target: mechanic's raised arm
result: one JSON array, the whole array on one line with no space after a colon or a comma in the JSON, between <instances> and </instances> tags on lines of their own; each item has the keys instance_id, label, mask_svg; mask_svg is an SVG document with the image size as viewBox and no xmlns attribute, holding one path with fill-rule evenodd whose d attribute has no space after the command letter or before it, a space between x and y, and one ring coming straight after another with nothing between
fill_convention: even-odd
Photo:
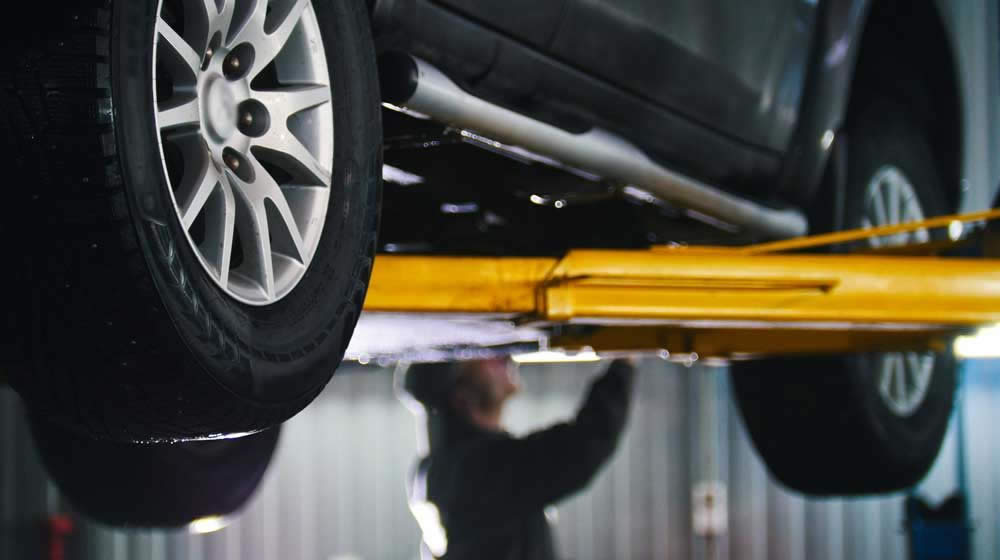
<instances>
[{"instance_id":1,"label":"mechanic's raised arm","mask_svg":"<svg viewBox=\"0 0 1000 560\"><path fill-rule=\"evenodd\" d=\"M633 364L625 360L615 360L604 373L592 383L587 397L573 422L559 424L521 439L499 441L485 451L488 469L492 474L489 488L482 488L489 496L481 496L497 505L496 513L509 514L538 509L574 493L585 487L614 452L626 423L631 399L634 371Z\"/></svg>"}]
</instances>

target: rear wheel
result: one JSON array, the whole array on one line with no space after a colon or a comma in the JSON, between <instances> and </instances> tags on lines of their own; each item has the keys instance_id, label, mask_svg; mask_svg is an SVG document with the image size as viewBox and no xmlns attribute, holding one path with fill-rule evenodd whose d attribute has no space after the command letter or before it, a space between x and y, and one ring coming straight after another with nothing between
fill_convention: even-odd
<instances>
[{"instance_id":1,"label":"rear wheel","mask_svg":"<svg viewBox=\"0 0 1000 560\"><path fill-rule=\"evenodd\" d=\"M948 352L930 353L907 352L838 356L783 358L734 363L731 369L734 394L754 443L772 474L785 485L810 494L864 494L901 490L918 482L931 467L939 451L951 413L956 383L955 359ZM847 228L869 227L917 220L947 213L946 197L925 134L914 125L901 104L886 101L871 105L849 126L848 173L843 222ZM875 247L931 240L930 231L920 230L912 233L873 238L868 243Z\"/></svg>"},{"instance_id":2,"label":"rear wheel","mask_svg":"<svg viewBox=\"0 0 1000 560\"><path fill-rule=\"evenodd\" d=\"M10 99L2 108L20 143L17 163L24 187L23 225L35 233L24 240L30 312L21 318L30 366L11 379L35 413L97 437L130 440L194 439L265 429L297 413L324 387L340 361L363 303L374 252L380 190L381 148L380 100L365 2L361 0L164 0L157 2L90 0L44 13L31 7L23 34L4 45L12 71L0 74L0 85Z\"/></svg>"},{"instance_id":3,"label":"rear wheel","mask_svg":"<svg viewBox=\"0 0 1000 560\"><path fill-rule=\"evenodd\" d=\"M35 447L48 475L77 511L98 522L117 527L169 528L186 526L200 519L223 517L235 514L247 504L262 480L279 442L280 427L235 439L152 444L97 441L37 418L31 418L31 429Z\"/></svg>"}]
</instances>

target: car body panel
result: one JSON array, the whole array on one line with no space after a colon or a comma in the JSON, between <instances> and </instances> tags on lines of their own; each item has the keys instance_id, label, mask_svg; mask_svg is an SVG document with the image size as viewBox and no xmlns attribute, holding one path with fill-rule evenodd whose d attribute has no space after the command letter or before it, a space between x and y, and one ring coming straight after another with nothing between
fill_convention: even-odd
<instances>
[{"instance_id":1,"label":"car body panel","mask_svg":"<svg viewBox=\"0 0 1000 560\"><path fill-rule=\"evenodd\" d=\"M870 4L869 0L852 0L841 2L823 2L817 17L814 46L810 58L802 104L796 116L793 136L784 153L782 168L777 184L778 191L783 197L799 203L807 203L813 199L821 181L834 140L845 119L865 20Z\"/></svg>"},{"instance_id":2,"label":"car body panel","mask_svg":"<svg viewBox=\"0 0 1000 560\"><path fill-rule=\"evenodd\" d=\"M772 0L764 7L727 0L559 0L540 4L520 0L502 5L471 0L376 0L374 7L376 37L381 51L400 50L428 60L469 92L502 106L577 133L596 126L628 138L659 163L729 191L764 200L806 207L815 202L833 145L847 117L871 0ZM998 22L997 3L960 3L935 0L955 64L961 117L959 163L946 171L946 184L962 191L956 198L956 210L968 211L989 207L1000 176L1000 161L988 156L1000 147L1000 128L980 125L997 122Z\"/></svg>"},{"instance_id":3,"label":"car body panel","mask_svg":"<svg viewBox=\"0 0 1000 560\"><path fill-rule=\"evenodd\" d=\"M554 57L636 95L677 112L702 125L751 144L773 150L785 150L792 130L803 86L816 9L815 3L801 0L771 0L748 3L737 0L568 0L561 24L546 52Z\"/></svg>"},{"instance_id":4,"label":"car body panel","mask_svg":"<svg viewBox=\"0 0 1000 560\"><path fill-rule=\"evenodd\" d=\"M1000 68L1000 52L997 39L1000 34L1000 8L996 2L955 2L947 0L937 0L936 4L954 55L959 90L962 132L962 159L959 166L961 177L958 211L968 212L989 208L996 198L1000 184L1000 159L994 156L1000 152L1000 106L997 101L1000 90L998 75Z\"/></svg>"},{"instance_id":5,"label":"car body panel","mask_svg":"<svg viewBox=\"0 0 1000 560\"><path fill-rule=\"evenodd\" d=\"M473 20L450 8L429 0L380 0L375 6L373 14L376 44L380 52L401 51L423 59L440 70L464 89L488 101L573 132L582 132L594 127L608 130L631 140L650 156L674 169L702 180L748 196L767 197L780 165L779 154L717 131L652 101L639 97Z\"/></svg>"},{"instance_id":6,"label":"car body panel","mask_svg":"<svg viewBox=\"0 0 1000 560\"><path fill-rule=\"evenodd\" d=\"M435 0L437 3L495 30L515 40L524 42L535 48L543 49L550 41L563 13L566 0L505 0L501 2L485 2L481 0Z\"/></svg>"}]
</instances>

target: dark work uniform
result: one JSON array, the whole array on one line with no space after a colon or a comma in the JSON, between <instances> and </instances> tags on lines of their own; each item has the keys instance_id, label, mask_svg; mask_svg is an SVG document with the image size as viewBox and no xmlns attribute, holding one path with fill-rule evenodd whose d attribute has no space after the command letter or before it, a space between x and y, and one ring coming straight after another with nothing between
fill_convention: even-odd
<instances>
[{"instance_id":1,"label":"dark work uniform","mask_svg":"<svg viewBox=\"0 0 1000 560\"><path fill-rule=\"evenodd\" d=\"M515 438L506 433L483 430L453 415L439 414L436 427L431 430L431 451L418 468L426 475L426 499L437 507L448 540L446 560L544 560L556 558L552 536L544 512L545 507L584 488L613 453L626 422L634 373L630 363L617 361L591 385L589 393L574 421L557 425L522 438Z\"/></svg>"}]
</instances>

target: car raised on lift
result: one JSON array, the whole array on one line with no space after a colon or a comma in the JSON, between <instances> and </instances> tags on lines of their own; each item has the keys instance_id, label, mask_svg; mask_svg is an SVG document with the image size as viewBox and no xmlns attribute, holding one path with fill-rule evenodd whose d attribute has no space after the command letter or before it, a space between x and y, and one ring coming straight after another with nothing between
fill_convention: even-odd
<instances>
[{"instance_id":1,"label":"car raised on lift","mask_svg":"<svg viewBox=\"0 0 1000 560\"><path fill-rule=\"evenodd\" d=\"M10 27L3 40L7 63L0 75L3 141L14 176L3 223L14 252L3 363L11 382L36 414L96 437L145 441L202 439L262 430L294 415L319 394L341 360L359 316L376 252L527 255L559 253L573 247L637 247L673 241L735 244L822 231L888 224L988 206L996 176L978 144L993 134L985 95L996 76L989 43L997 24L969 5L929 1L708 1L512 0L500 3L465 0L84 0L56 8L19 5L7 22L45 22ZM955 361L947 352L766 359L733 365L733 386L751 434L772 473L793 488L816 493L879 492L910 486L924 475L940 448L955 391ZM872 239L876 245L928 240L930 232Z\"/></svg>"}]
</instances>

